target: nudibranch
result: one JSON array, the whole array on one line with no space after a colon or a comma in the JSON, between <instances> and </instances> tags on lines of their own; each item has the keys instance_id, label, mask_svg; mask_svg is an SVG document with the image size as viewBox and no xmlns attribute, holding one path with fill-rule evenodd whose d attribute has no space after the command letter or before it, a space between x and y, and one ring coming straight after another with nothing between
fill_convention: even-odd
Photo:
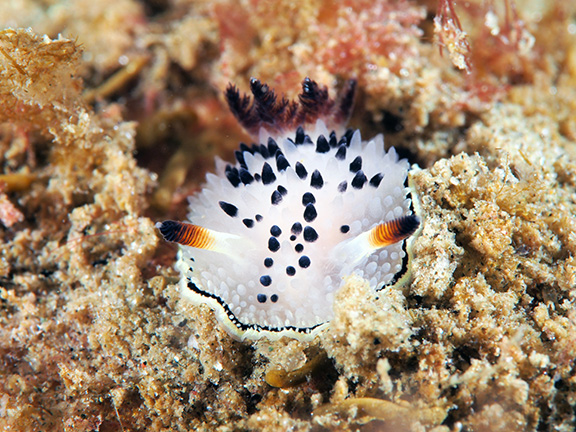
<instances>
[{"instance_id":1,"label":"nudibranch","mask_svg":"<svg viewBox=\"0 0 576 432\"><path fill-rule=\"evenodd\" d=\"M228 85L225 96L231 111L248 132L257 138L257 143L250 146L242 143L235 153L236 163L232 165L216 159L216 174L208 174L203 190L190 198L189 222L166 221L156 224L165 240L180 244L177 267L180 271L183 295L197 304L207 303L215 312L217 319L232 336L238 339L278 338L285 336L306 340L313 338L332 319L334 296L348 275L355 274L366 279L376 291L405 279L411 242L422 221L413 211L414 201L407 181L409 162L399 158L393 147L386 152L381 134L369 141L362 141L359 130L344 129L352 108L356 84L353 80L347 82L337 98L330 98L327 89L306 77L297 101L280 98L266 85L253 78L250 83L253 98L241 94L234 85Z\"/></svg>"}]
</instances>

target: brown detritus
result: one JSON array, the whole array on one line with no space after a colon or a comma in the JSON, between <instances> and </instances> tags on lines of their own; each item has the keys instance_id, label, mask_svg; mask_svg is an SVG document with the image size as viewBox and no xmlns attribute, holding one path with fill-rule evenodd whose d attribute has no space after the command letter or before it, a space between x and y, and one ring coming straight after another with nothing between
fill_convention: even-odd
<instances>
[{"instance_id":1,"label":"brown detritus","mask_svg":"<svg viewBox=\"0 0 576 432\"><path fill-rule=\"evenodd\" d=\"M339 402L322 405L314 411L314 416L335 415L345 419L348 419L356 423L364 424L376 420L385 421L384 430L398 430L399 427L403 430L414 427L418 424L422 426L433 426L441 424L447 416L446 409L439 407L420 407L412 406L408 403L401 404L379 399L367 397L360 398L351 398Z\"/></svg>"},{"instance_id":2,"label":"brown detritus","mask_svg":"<svg viewBox=\"0 0 576 432\"><path fill-rule=\"evenodd\" d=\"M272 369L267 371L264 379L270 386L280 388L289 388L297 386L307 381L312 375L316 373L329 361L325 351L317 354L310 360L301 367L291 371L287 371L282 369Z\"/></svg>"},{"instance_id":3,"label":"brown detritus","mask_svg":"<svg viewBox=\"0 0 576 432\"><path fill-rule=\"evenodd\" d=\"M129 60L127 65L115 73L99 86L85 91L83 95L84 101L89 104L94 102L95 100L107 98L120 90L142 72L142 70L150 60L150 56L141 55Z\"/></svg>"},{"instance_id":4,"label":"brown detritus","mask_svg":"<svg viewBox=\"0 0 576 432\"><path fill-rule=\"evenodd\" d=\"M157 190L154 193L151 202L153 206L166 212L172 203L175 190L183 184L187 174L194 160L194 153L190 151L188 146L178 149L170 158L166 164L165 170L159 179Z\"/></svg>"},{"instance_id":5,"label":"brown detritus","mask_svg":"<svg viewBox=\"0 0 576 432\"><path fill-rule=\"evenodd\" d=\"M172 209L174 204L185 204L186 198L204 178L206 172L214 166L214 152L231 153L237 146L238 141L247 138L230 113L222 114L222 118L218 118L217 109L222 106L214 94L209 97L205 95L205 90L190 95L190 100L183 104L164 106L155 111L138 125L136 138L139 151L138 157L140 162L159 174L158 187L152 197L151 204L154 208L163 213ZM225 129L230 135L230 140L222 140L220 133ZM185 209L181 205L180 213L184 215ZM187 180L187 188L181 188ZM171 151L170 147L176 147Z\"/></svg>"},{"instance_id":6,"label":"brown detritus","mask_svg":"<svg viewBox=\"0 0 576 432\"><path fill-rule=\"evenodd\" d=\"M7 192L21 192L26 190L30 188L31 184L36 180L37 176L33 174L27 173L11 173L9 174L0 174L0 189L1 189Z\"/></svg>"},{"instance_id":7,"label":"brown detritus","mask_svg":"<svg viewBox=\"0 0 576 432\"><path fill-rule=\"evenodd\" d=\"M204 131L191 135L185 134L187 128L183 128L179 133L181 140L180 145L176 150L168 159L158 179L158 187L152 195L150 203L154 208L160 211L165 212L169 210L175 199L175 195L177 191L185 182L187 178L199 182L203 179L206 171L213 166L214 161L211 153L215 145L214 140L213 133ZM187 195L191 193L193 189L189 188ZM185 196L181 198L185 201ZM175 128L178 128L177 122Z\"/></svg>"}]
</instances>

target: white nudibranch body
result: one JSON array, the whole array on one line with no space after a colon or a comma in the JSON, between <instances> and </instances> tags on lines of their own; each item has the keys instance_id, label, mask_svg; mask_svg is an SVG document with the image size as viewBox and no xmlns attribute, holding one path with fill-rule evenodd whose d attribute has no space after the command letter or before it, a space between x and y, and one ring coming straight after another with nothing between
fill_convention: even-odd
<instances>
[{"instance_id":1,"label":"white nudibranch body","mask_svg":"<svg viewBox=\"0 0 576 432\"><path fill-rule=\"evenodd\" d=\"M169 221L157 225L166 239L180 243L178 265L184 295L196 303L208 303L215 311L218 319L229 333L240 339L277 338L285 335L301 339L310 339L332 319L335 292L343 285L345 276L355 274L366 279L376 291L398 281L406 271L408 261L406 239L418 229L421 220L413 214L410 190L406 187L409 163L399 158L394 148L385 151L382 134L363 142L359 131L336 132L328 128L321 118L290 130L260 127L258 145L242 146L236 153L237 162L232 166L217 158L215 174L209 174L201 192L190 198L189 224ZM259 94L252 88L257 104Z\"/></svg>"}]
</instances>

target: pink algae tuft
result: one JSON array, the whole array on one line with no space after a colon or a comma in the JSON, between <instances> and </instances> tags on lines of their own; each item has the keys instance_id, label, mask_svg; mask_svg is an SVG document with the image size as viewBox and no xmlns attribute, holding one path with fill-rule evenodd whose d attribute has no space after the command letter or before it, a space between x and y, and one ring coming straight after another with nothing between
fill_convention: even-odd
<instances>
[{"instance_id":1,"label":"pink algae tuft","mask_svg":"<svg viewBox=\"0 0 576 432\"><path fill-rule=\"evenodd\" d=\"M467 34L463 31L462 26L454 8L454 0L439 0L437 13L434 19L434 32L436 40L441 49L446 48L455 67L470 73L472 68L470 57L471 50Z\"/></svg>"}]
</instances>

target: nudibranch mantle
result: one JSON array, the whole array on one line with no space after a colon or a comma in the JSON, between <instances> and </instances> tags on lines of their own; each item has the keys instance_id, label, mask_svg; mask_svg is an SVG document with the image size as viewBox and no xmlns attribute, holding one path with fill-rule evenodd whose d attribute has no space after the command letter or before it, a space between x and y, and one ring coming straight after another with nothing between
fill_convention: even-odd
<instances>
[{"instance_id":1,"label":"nudibranch mantle","mask_svg":"<svg viewBox=\"0 0 576 432\"><path fill-rule=\"evenodd\" d=\"M410 243L421 224L420 218L413 213L414 200L407 182L409 162L399 158L393 147L385 151L382 134L363 142L359 131L342 130L353 103L355 81L349 81L337 100L329 99L327 90L306 78L298 102L278 101L274 92L253 78L250 84L254 99L241 95L232 85L227 89L226 97L232 111L248 131L258 135L258 144L240 145L234 165L216 159L216 174L208 174L202 191L190 198L189 223L166 221L156 225L166 240L178 242L180 246L177 266L181 273L181 288L184 296L197 304L207 304L215 310L217 318L227 332L237 339L279 338L285 336L306 340L312 339L332 319L334 296L348 275L355 274L366 279L375 290L405 280Z\"/></svg>"}]
</instances>

